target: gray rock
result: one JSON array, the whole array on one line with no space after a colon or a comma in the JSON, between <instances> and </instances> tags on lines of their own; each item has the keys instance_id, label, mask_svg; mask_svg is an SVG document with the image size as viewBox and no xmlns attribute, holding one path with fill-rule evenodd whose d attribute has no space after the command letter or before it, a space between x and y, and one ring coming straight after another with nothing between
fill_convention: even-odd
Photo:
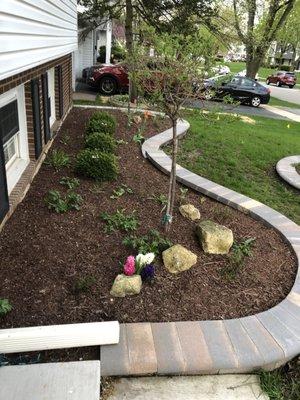
<instances>
[{"instance_id":1,"label":"gray rock","mask_svg":"<svg viewBox=\"0 0 300 400\"><path fill-rule=\"evenodd\" d=\"M184 217L189 219L193 221L198 220L199 220L201 215L200 212L194 205L190 204L184 204L186 205L181 205L179 209L180 212Z\"/></svg>"},{"instance_id":2,"label":"gray rock","mask_svg":"<svg viewBox=\"0 0 300 400\"><path fill-rule=\"evenodd\" d=\"M216 254L228 254L233 243L233 235L232 231L228 228L224 226L220 225L209 220L207 220L199 223L196 228L196 233L199 239L201 245L205 253Z\"/></svg>"},{"instance_id":3,"label":"gray rock","mask_svg":"<svg viewBox=\"0 0 300 400\"><path fill-rule=\"evenodd\" d=\"M138 275L127 276L123 274L119 274L115 279L110 294L115 297L124 297L128 295L136 295L140 293L142 286L142 282L141 277L142 276Z\"/></svg>"},{"instance_id":4,"label":"gray rock","mask_svg":"<svg viewBox=\"0 0 300 400\"><path fill-rule=\"evenodd\" d=\"M197 263L197 256L193 253L182 246L178 244L178 245L173 246L163 252L162 254L164 265L170 273L177 274L184 271L189 269Z\"/></svg>"}]
</instances>

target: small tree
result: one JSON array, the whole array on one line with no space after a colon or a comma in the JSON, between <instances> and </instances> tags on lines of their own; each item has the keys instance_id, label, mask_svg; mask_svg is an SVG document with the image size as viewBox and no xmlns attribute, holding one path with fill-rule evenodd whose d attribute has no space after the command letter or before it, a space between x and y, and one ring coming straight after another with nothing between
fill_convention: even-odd
<instances>
[{"instance_id":1,"label":"small tree","mask_svg":"<svg viewBox=\"0 0 300 400\"><path fill-rule=\"evenodd\" d=\"M165 223L166 231L168 230L172 221L176 190L176 165L178 148L177 129L177 121L181 117L183 108L190 100L203 97L203 80L210 68L216 52L214 46L215 42L213 38L205 32L201 31L193 36L175 35L167 34L157 35L151 30L150 38L143 50L144 56L140 55L136 75L140 90L144 91L150 102L154 104L156 109L164 113L171 121L173 133L172 152L172 165L169 184L168 202L163 222ZM149 56L149 50L150 47L154 48L155 56Z\"/></svg>"}]
</instances>

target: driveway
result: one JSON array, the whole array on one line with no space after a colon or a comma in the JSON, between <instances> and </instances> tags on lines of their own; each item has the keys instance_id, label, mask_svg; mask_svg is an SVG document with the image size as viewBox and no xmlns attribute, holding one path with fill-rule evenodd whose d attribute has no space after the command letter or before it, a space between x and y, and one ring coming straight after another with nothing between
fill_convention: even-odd
<instances>
[{"instance_id":1,"label":"driveway","mask_svg":"<svg viewBox=\"0 0 300 400\"><path fill-rule=\"evenodd\" d=\"M300 90L295 87L291 89L288 87L278 87L274 85L271 85L267 86L264 82L259 82L270 89L271 91L271 96L275 97L281 100L291 102L299 105L300 108Z\"/></svg>"}]
</instances>

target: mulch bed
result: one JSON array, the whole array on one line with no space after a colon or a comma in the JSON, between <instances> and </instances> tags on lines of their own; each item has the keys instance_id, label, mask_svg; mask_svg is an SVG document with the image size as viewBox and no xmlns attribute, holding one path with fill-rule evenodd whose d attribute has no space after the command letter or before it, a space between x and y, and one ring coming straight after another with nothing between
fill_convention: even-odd
<instances>
[{"instance_id":1,"label":"mulch bed","mask_svg":"<svg viewBox=\"0 0 300 400\"><path fill-rule=\"evenodd\" d=\"M150 197L168 192L168 178L143 158L138 144L132 142L132 137L138 128L134 125L128 132L126 114L114 113L118 122L116 138L129 142L118 146L120 173L116 181L98 186L93 181L81 179L80 187L76 190L84 199L83 209L59 215L48 210L43 199L50 189L66 190L58 183L63 176L75 176L70 167L56 173L52 167L43 165L24 201L20 204L0 235L0 273L1 279L0 298L8 298L13 307L12 311L0 319L1 328L97 321L118 320L122 322L198 320L217 319L240 317L266 310L280 302L290 291L296 272L296 261L292 252L278 233L247 216L189 190L187 200L201 209L201 219L211 219L232 228L236 241L250 236L256 238L251 257L245 258L245 264L234 279L230 280L221 272L228 262L225 256L205 255L200 247L194 234L194 224L183 218L176 209L175 219L168 237L174 244L180 243L198 255L198 264L188 271L176 276L170 274L163 266L161 260L157 260L156 277L152 283L145 283L139 296L120 299L112 298L109 293L115 276L121 271L120 265L132 251L122 244L126 233L117 231L110 234L104 233L104 223L99 216L104 211L111 213L124 208L129 214L135 209L140 222L139 235L146 234L149 229L159 229L163 234L161 205ZM83 146L84 127L93 109L75 109L71 111L55 140L54 148L61 148L74 157ZM96 282L87 293L74 294L73 287L77 279L88 276L94 277ZM116 200L109 199L114 189L118 188L123 183L132 188L134 193L125 195ZM147 121L146 135L153 135L166 126L167 121L153 121ZM69 145L63 144L66 134L70 137Z\"/></svg>"}]
</instances>

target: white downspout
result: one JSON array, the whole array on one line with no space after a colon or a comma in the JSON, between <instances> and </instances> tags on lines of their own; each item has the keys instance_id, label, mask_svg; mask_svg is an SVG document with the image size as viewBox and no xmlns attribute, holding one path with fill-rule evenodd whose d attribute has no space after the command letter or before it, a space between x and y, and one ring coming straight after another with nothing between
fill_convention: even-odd
<instances>
[{"instance_id":1,"label":"white downspout","mask_svg":"<svg viewBox=\"0 0 300 400\"><path fill-rule=\"evenodd\" d=\"M106 64L110 64L111 57L111 53L112 35L112 25L111 21L108 21L106 27L106 58L105 62Z\"/></svg>"}]
</instances>

